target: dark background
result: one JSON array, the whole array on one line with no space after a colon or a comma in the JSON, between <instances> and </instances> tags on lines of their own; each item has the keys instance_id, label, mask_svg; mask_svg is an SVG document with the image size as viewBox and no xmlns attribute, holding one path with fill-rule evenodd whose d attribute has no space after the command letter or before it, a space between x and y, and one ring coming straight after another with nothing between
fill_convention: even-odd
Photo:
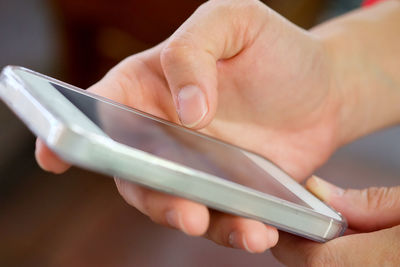
<instances>
[{"instance_id":1,"label":"dark background","mask_svg":"<svg viewBox=\"0 0 400 267\"><path fill-rule=\"evenodd\" d=\"M40 171L33 158L34 138L27 128L0 102L0 266L267 266L280 266L268 252L260 255L251 255L241 251L220 247L205 239L188 237L179 232L156 225L123 202L116 190L111 179L74 168L65 174L57 176ZM111 67L123 58L153 45L165 39L189 16L202 1L190 0L151 1L127 0L102 1L48 0L0 0L0 66L11 64L24 66L84 88L95 82ZM318 170L317 174L340 185L360 188L375 185L398 185L400 169L400 128L393 128L370 136L339 150L325 166ZM305 29L319 22L357 7L360 1L271 0L266 3Z\"/></svg>"}]
</instances>

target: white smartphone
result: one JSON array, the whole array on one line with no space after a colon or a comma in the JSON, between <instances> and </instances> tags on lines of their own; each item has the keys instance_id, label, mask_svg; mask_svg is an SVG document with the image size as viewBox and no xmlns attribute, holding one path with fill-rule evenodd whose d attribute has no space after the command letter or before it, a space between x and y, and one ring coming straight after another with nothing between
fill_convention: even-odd
<instances>
[{"instance_id":1,"label":"white smartphone","mask_svg":"<svg viewBox=\"0 0 400 267\"><path fill-rule=\"evenodd\" d=\"M9 66L3 69L0 78L0 97L38 137L45 141L48 146L64 160L78 166L112 176L116 176L150 188L202 203L213 209L261 221L277 228L315 241L324 242L339 236L346 230L346 220L338 213L315 197L272 162L257 154L137 110L95 95L75 87L21 67Z\"/></svg>"}]
</instances>

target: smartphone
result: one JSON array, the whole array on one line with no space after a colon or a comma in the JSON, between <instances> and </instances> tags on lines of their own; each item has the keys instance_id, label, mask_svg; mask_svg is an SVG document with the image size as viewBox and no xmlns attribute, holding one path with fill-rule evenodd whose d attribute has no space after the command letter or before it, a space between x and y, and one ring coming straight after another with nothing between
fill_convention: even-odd
<instances>
[{"instance_id":1,"label":"smartphone","mask_svg":"<svg viewBox=\"0 0 400 267\"><path fill-rule=\"evenodd\" d=\"M324 242L339 236L345 231L347 225L345 220L341 215L314 196L271 161L252 152L115 102L21 67L6 66L0 76L0 98L9 106L34 134L43 140L56 154L69 163L107 175L119 177L146 187L202 203L213 209L232 214L257 220L276 227L281 230L295 234L315 241Z\"/></svg>"}]
</instances>

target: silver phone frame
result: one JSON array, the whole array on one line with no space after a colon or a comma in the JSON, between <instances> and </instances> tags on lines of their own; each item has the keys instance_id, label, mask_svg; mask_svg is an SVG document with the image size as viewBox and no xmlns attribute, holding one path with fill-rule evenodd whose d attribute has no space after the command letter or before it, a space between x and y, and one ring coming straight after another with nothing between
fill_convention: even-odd
<instances>
[{"instance_id":1,"label":"silver phone frame","mask_svg":"<svg viewBox=\"0 0 400 267\"><path fill-rule=\"evenodd\" d=\"M79 111L84 117L77 123L76 116L58 110L61 102L56 103L41 91L30 84L23 77L24 73L38 77L88 96L167 124L174 127L181 127L174 124L95 95L73 86L22 67L14 66L6 66L0 76L0 97L9 106L34 134L44 140L49 147L65 160L80 167L113 176L117 176L153 189L185 198L204 204L211 208L225 212L261 221L285 231L319 242L325 242L342 235L347 226L346 220L338 213L319 200L288 176L285 172L268 160L251 152L238 148L252 156L265 159L276 174L281 176L291 187L302 195L293 192L300 198L306 198L320 207L324 206L334 212L335 216L324 214L317 210L301 206L223 179L150 154L116 142L107 136L70 102L60 94L66 100L65 105L70 105L71 112ZM213 139L218 142L222 141Z\"/></svg>"}]
</instances>

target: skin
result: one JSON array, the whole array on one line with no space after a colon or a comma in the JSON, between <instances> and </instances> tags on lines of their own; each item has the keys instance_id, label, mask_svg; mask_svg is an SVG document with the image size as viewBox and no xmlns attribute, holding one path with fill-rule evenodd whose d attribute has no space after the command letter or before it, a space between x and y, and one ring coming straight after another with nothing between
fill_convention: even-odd
<instances>
[{"instance_id":1,"label":"skin","mask_svg":"<svg viewBox=\"0 0 400 267\"><path fill-rule=\"evenodd\" d=\"M204 4L166 41L151 49L127 58L115 67L100 81L88 89L92 92L174 122L182 124L256 152L270 159L299 181L309 177L314 170L325 162L338 147L368 133L400 122L400 69L398 63L400 52L400 37L398 30L400 23L400 1L388 1L368 10L355 12L307 31L300 29L258 1L252 0L214 0ZM187 200L146 189L123 180L116 179L117 188L125 200L158 223L176 228L190 235L203 235L221 245L243 249L252 252L262 252L277 244L279 231L256 221L208 210L205 206ZM36 159L43 169L57 173L67 170L69 166L50 151L39 139L36 148Z\"/></svg>"},{"instance_id":2,"label":"skin","mask_svg":"<svg viewBox=\"0 0 400 267\"><path fill-rule=\"evenodd\" d=\"M400 248L400 216L398 212L400 208L400 187L386 188L370 188L363 190L344 190L313 176L307 183L308 189L330 205L340 211L347 218L350 229L346 235L323 244L317 243L281 232L278 245L272 251L275 257L287 266L400 266L400 256L398 252Z\"/></svg>"}]
</instances>

